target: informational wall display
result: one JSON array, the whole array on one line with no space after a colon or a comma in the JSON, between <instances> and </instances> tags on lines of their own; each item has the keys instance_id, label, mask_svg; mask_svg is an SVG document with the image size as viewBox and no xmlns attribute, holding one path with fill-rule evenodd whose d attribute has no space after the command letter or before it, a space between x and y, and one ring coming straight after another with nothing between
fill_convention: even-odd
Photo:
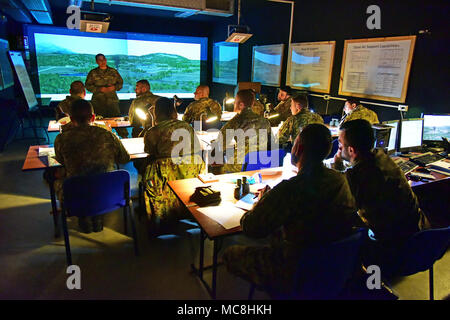
<instances>
[{"instance_id":1,"label":"informational wall display","mask_svg":"<svg viewBox=\"0 0 450 320\"><path fill-rule=\"evenodd\" d=\"M343 95L404 103L406 98L408 81L415 43L416 36L403 36L398 37L346 40L344 46L343 60L340 78L339 94Z\"/></svg>"},{"instance_id":2,"label":"informational wall display","mask_svg":"<svg viewBox=\"0 0 450 320\"><path fill-rule=\"evenodd\" d=\"M335 41L328 41L324 42L292 43L290 48L286 78L286 84L293 88L324 93L329 93L330 91L331 76L334 57L335 45Z\"/></svg>"},{"instance_id":3,"label":"informational wall display","mask_svg":"<svg viewBox=\"0 0 450 320\"><path fill-rule=\"evenodd\" d=\"M1 39L0 40L0 90L13 86L14 82L14 80L11 67L8 56L8 52L9 48L8 41Z\"/></svg>"},{"instance_id":4,"label":"informational wall display","mask_svg":"<svg viewBox=\"0 0 450 320\"><path fill-rule=\"evenodd\" d=\"M273 86L279 87L281 80L281 71L283 58L284 48L284 44L275 44L277 45L253 46L252 67L252 82L261 82L262 85Z\"/></svg>"},{"instance_id":5,"label":"informational wall display","mask_svg":"<svg viewBox=\"0 0 450 320\"><path fill-rule=\"evenodd\" d=\"M26 99L29 108L31 108L38 105L34 91L27 71L25 65L21 52L9 51L10 58L12 63L14 67L19 81Z\"/></svg>"}]
</instances>

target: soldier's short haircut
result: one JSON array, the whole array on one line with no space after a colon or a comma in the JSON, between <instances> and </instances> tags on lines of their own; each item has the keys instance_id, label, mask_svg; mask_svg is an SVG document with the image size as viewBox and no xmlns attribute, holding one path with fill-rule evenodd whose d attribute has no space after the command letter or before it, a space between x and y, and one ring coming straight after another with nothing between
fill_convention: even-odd
<instances>
[{"instance_id":1,"label":"soldier's short haircut","mask_svg":"<svg viewBox=\"0 0 450 320\"><path fill-rule=\"evenodd\" d=\"M165 97L161 97L159 98L158 98L155 104L155 115L157 120L174 119L178 118L177 117L177 113L173 103L172 100Z\"/></svg>"},{"instance_id":2,"label":"soldier's short haircut","mask_svg":"<svg viewBox=\"0 0 450 320\"><path fill-rule=\"evenodd\" d=\"M106 59L105 55L100 53L95 56L96 61L101 57L105 58Z\"/></svg>"},{"instance_id":3,"label":"soldier's short haircut","mask_svg":"<svg viewBox=\"0 0 450 320\"><path fill-rule=\"evenodd\" d=\"M282 86L278 89L285 92L289 95L293 94L292 93L292 89L288 86Z\"/></svg>"},{"instance_id":4,"label":"soldier's short haircut","mask_svg":"<svg viewBox=\"0 0 450 320\"><path fill-rule=\"evenodd\" d=\"M332 144L332 139L330 131L327 127L322 124L309 124L303 128L299 135L299 142L303 147L302 153L305 159L316 162L320 162L324 160L329 154L331 150Z\"/></svg>"},{"instance_id":5,"label":"soldier's short haircut","mask_svg":"<svg viewBox=\"0 0 450 320\"><path fill-rule=\"evenodd\" d=\"M298 94L294 96L293 95L292 99L295 103L300 104L301 107L304 108L308 108L308 99L306 94Z\"/></svg>"},{"instance_id":6,"label":"soldier's short haircut","mask_svg":"<svg viewBox=\"0 0 450 320\"><path fill-rule=\"evenodd\" d=\"M150 91L150 87L151 87L149 82L147 81L149 80L143 79L136 82L137 83L138 83L145 86L149 88Z\"/></svg>"},{"instance_id":7,"label":"soldier's short haircut","mask_svg":"<svg viewBox=\"0 0 450 320\"><path fill-rule=\"evenodd\" d=\"M70 89L70 93L74 95L78 95L84 92L85 91L85 87L83 83L83 82L78 80L71 83Z\"/></svg>"},{"instance_id":8,"label":"soldier's short haircut","mask_svg":"<svg viewBox=\"0 0 450 320\"><path fill-rule=\"evenodd\" d=\"M356 150L362 153L366 153L370 151L373 147L375 141L374 132L371 125L367 120L361 119L344 122L339 129L345 132L344 138L347 145L352 147Z\"/></svg>"},{"instance_id":9,"label":"soldier's short haircut","mask_svg":"<svg viewBox=\"0 0 450 320\"><path fill-rule=\"evenodd\" d=\"M92 105L90 102L83 99L79 99L75 101L74 101L71 107L71 118L78 123L85 123L89 121L93 114L94 114Z\"/></svg>"},{"instance_id":10,"label":"soldier's short haircut","mask_svg":"<svg viewBox=\"0 0 450 320\"><path fill-rule=\"evenodd\" d=\"M255 95L253 90L249 89L244 89L237 92L236 97L238 97L241 102L243 102L245 107L251 107L253 104L255 99Z\"/></svg>"},{"instance_id":11,"label":"soldier's short haircut","mask_svg":"<svg viewBox=\"0 0 450 320\"><path fill-rule=\"evenodd\" d=\"M350 105L355 104L358 106L360 103L359 99L353 98L349 98L345 101L348 102L349 102Z\"/></svg>"}]
</instances>

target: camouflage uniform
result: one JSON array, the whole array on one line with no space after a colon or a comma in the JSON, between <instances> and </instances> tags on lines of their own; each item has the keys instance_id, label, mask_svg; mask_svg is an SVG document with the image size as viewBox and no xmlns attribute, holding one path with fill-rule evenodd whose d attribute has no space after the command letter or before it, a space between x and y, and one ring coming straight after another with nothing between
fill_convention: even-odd
<instances>
[{"instance_id":1,"label":"camouflage uniform","mask_svg":"<svg viewBox=\"0 0 450 320\"><path fill-rule=\"evenodd\" d=\"M300 283L292 283L300 254L302 249L322 243L329 243L346 237L352 233L352 226L359 222L354 201L348 184L343 175L331 169L325 168L321 163L302 168L298 175L288 180L284 180L265 194L252 210L245 213L241 219L242 232L248 237L261 239L269 236L270 245L260 246L249 246L237 245L230 247L224 252L223 259L229 272L250 281L255 284L266 287L280 293L287 293L292 290L292 286L301 284L302 279L309 275L300 275Z\"/></svg>"},{"instance_id":2,"label":"camouflage uniform","mask_svg":"<svg viewBox=\"0 0 450 320\"><path fill-rule=\"evenodd\" d=\"M86 175L106 172L115 170L116 163L125 163L129 161L130 157L120 141L114 134L102 128L86 124L76 127L72 126L57 136L54 143L55 149L55 159L64 166L66 174L66 178L78 175ZM62 199L62 188L63 180L59 179L55 181L55 189L59 199Z\"/></svg>"},{"instance_id":3,"label":"camouflage uniform","mask_svg":"<svg viewBox=\"0 0 450 320\"><path fill-rule=\"evenodd\" d=\"M303 128L309 124L315 123L324 124L323 118L319 115L310 111L308 108L303 108L299 113L295 115L291 115L283 124L278 133L278 138L280 147L285 148L289 145L289 141L293 142L299 133Z\"/></svg>"},{"instance_id":4,"label":"camouflage uniform","mask_svg":"<svg viewBox=\"0 0 450 320\"><path fill-rule=\"evenodd\" d=\"M363 119L369 121L371 125L372 124L376 124L380 122L379 121L376 113L373 111L360 105L358 105L350 114L346 114L342 117L340 121L340 125L348 121L359 119Z\"/></svg>"},{"instance_id":5,"label":"camouflage uniform","mask_svg":"<svg viewBox=\"0 0 450 320\"><path fill-rule=\"evenodd\" d=\"M291 105L292 98L290 96L286 101L282 101L274 108L274 112L280 114L279 116L274 118L270 119L271 126L278 126L279 122L286 121L292 114L290 109Z\"/></svg>"},{"instance_id":6,"label":"camouflage uniform","mask_svg":"<svg viewBox=\"0 0 450 320\"><path fill-rule=\"evenodd\" d=\"M346 175L362 219L373 232L378 240L393 243L403 240L427 226L426 218L421 210L417 199L402 171L393 160L380 149L375 149L370 157L359 161L346 171Z\"/></svg>"},{"instance_id":7,"label":"camouflage uniform","mask_svg":"<svg viewBox=\"0 0 450 320\"><path fill-rule=\"evenodd\" d=\"M64 117L69 116L70 116L70 112L72 104L77 100L81 99L81 97L77 95L70 95L65 97L67 98L65 99L58 104L56 110L56 120L58 120Z\"/></svg>"},{"instance_id":8,"label":"camouflage uniform","mask_svg":"<svg viewBox=\"0 0 450 320\"><path fill-rule=\"evenodd\" d=\"M264 106L259 100L255 99L255 100L252 107L252 111L257 114L261 116L265 115L264 114L265 108Z\"/></svg>"},{"instance_id":9,"label":"camouflage uniform","mask_svg":"<svg viewBox=\"0 0 450 320\"><path fill-rule=\"evenodd\" d=\"M167 183L169 181L196 177L203 172L205 165L201 156L200 144L191 126L187 122L176 120L167 120L157 124L146 132L144 136L145 152L148 153L147 162L143 175L144 185L146 190L145 194L146 210L151 219L156 218L166 221L172 221L181 218L186 212L174 193L172 192ZM171 158L173 148L179 144L183 140L171 141L172 133L178 129L183 129L190 133L190 138L191 148L178 153L177 158Z\"/></svg>"},{"instance_id":10,"label":"camouflage uniform","mask_svg":"<svg viewBox=\"0 0 450 320\"><path fill-rule=\"evenodd\" d=\"M222 113L222 109L219 103L212 99L205 97L193 102L189 104L183 116L183 121L190 123L195 121L199 121L202 113L206 112L206 108L209 107L212 113L214 113L218 118L220 120ZM204 116L201 118L204 119Z\"/></svg>"},{"instance_id":11,"label":"camouflage uniform","mask_svg":"<svg viewBox=\"0 0 450 320\"><path fill-rule=\"evenodd\" d=\"M227 141L231 141L234 137L227 137L226 129L241 129L245 132L250 129L254 129L257 134L246 138L245 141L245 149L234 147L234 158L232 159L228 159L223 168L225 172L239 172L242 170L242 166L244 162L245 155L250 152L261 150L266 150L270 148L270 144L272 140L272 136L270 124L268 120L261 116L260 116L253 112L251 108L247 107L234 117L226 124L222 127L220 131L223 140L222 149L225 153ZM267 134L262 135L258 134L260 129L266 129ZM228 163L233 159L234 163Z\"/></svg>"},{"instance_id":12,"label":"camouflage uniform","mask_svg":"<svg viewBox=\"0 0 450 320\"><path fill-rule=\"evenodd\" d=\"M138 137L140 132L142 131L142 123L138 116L135 114L135 110L140 109L146 113L148 112L149 107L153 106L154 107L156 102L160 96L155 95L149 91L138 96L132 103L129 109L129 120L132 127L133 127L132 132L132 137ZM151 120L155 118L154 108L150 110L152 116L149 117L146 122L146 126L153 126L154 121Z\"/></svg>"}]
</instances>

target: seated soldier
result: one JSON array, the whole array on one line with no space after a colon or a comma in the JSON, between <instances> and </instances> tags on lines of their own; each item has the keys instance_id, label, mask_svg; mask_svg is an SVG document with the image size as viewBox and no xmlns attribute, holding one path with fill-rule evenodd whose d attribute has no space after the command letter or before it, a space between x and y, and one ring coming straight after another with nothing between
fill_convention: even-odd
<instances>
[{"instance_id":1,"label":"seated soldier","mask_svg":"<svg viewBox=\"0 0 450 320\"><path fill-rule=\"evenodd\" d=\"M184 121L177 120L177 113L171 100L163 97L157 100L155 107L156 124L145 133L144 137L145 151L148 155L146 162L145 168L142 172L145 190L145 195L146 209L151 221L166 223L174 222L184 217L186 213L178 199L168 186L168 181L196 177L203 172L205 165L201 156L200 143L197 138L192 127Z\"/></svg>"},{"instance_id":2,"label":"seated soldier","mask_svg":"<svg viewBox=\"0 0 450 320\"><path fill-rule=\"evenodd\" d=\"M335 156L334 168L343 170L342 159L349 161L352 167L348 168L345 173L356 202L359 214L363 221L373 232L380 250L384 247L393 249L399 246L410 236L428 226L428 222L420 207L417 199L402 171L394 161L380 149L373 149L374 143L374 134L370 122L360 119L346 122L341 126L339 134L339 149ZM374 248L371 253L376 254Z\"/></svg>"},{"instance_id":3,"label":"seated soldier","mask_svg":"<svg viewBox=\"0 0 450 320\"><path fill-rule=\"evenodd\" d=\"M287 86L283 87L280 87L277 98L279 102L277 106L275 107L273 112L279 114L279 116L270 119L271 126L278 126L280 122L288 120L286 119L291 116L291 110L290 112L291 102L291 88Z\"/></svg>"},{"instance_id":4,"label":"seated soldier","mask_svg":"<svg viewBox=\"0 0 450 320\"><path fill-rule=\"evenodd\" d=\"M207 108L220 119L222 114L222 109L219 103L213 99L209 98L210 91L208 86L204 85L199 85L194 93L194 97L195 101L189 104L186 109L182 119L190 124L191 124L195 121L200 121L201 115L207 112Z\"/></svg>"},{"instance_id":5,"label":"seated soldier","mask_svg":"<svg viewBox=\"0 0 450 320\"><path fill-rule=\"evenodd\" d=\"M63 192L62 188L64 179L74 176L97 174L115 170L117 163L125 164L130 160L130 156L116 135L98 126L91 125L95 118L92 105L87 100L79 99L72 104L71 117L71 126L57 136L54 143L55 151L55 159L65 167L65 175L55 181L55 190L60 201L63 201ZM81 230L86 233L93 231L98 232L103 229L102 216L97 216L92 218L92 227L89 223L88 219L80 217L78 221Z\"/></svg>"},{"instance_id":6,"label":"seated soldier","mask_svg":"<svg viewBox=\"0 0 450 320\"><path fill-rule=\"evenodd\" d=\"M295 95L291 100L291 108L290 108L292 115L284 122L282 126L278 132L278 136L279 144L281 148L289 148L291 144L290 143L295 140L298 134L303 128L309 124L316 123L323 124L323 118L319 115L313 112L308 109L308 101L306 95Z\"/></svg>"},{"instance_id":7,"label":"seated soldier","mask_svg":"<svg viewBox=\"0 0 450 320\"><path fill-rule=\"evenodd\" d=\"M263 116L264 116L265 106L257 99L255 99L253 104L252 107L252 111L258 115Z\"/></svg>"},{"instance_id":8,"label":"seated soldier","mask_svg":"<svg viewBox=\"0 0 450 320\"><path fill-rule=\"evenodd\" d=\"M262 116L258 115L251 110L255 97L253 91L248 89L238 91L235 98L234 111L238 113L227 123L222 127L220 131L222 138L222 150L225 152L227 148L231 146L231 142L234 138L236 145L234 148L233 157L228 158L223 168L225 172L237 172L241 171L244 160L246 154L250 152L270 149L270 145L272 140L272 135L269 121Z\"/></svg>"},{"instance_id":9,"label":"seated soldier","mask_svg":"<svg viewBox=\"0 0 450 320\"><path fill-rule=\"evenodd\" d=\"M142 132L143 122L145 127L150 127L154 125L154 107L155 103L159 96L153 94L150 90L150 85L148 81L144 79L136 82L135 90L136 94L136 99L134 99L129 109L129 121L132 127L132 137L134 138L140 136L138 135ZM136 109L142 110L145 114L149 114L145 120L139 118L139 117L136 113Z\"/></svg>"},{"instance_id":10,"label":"seated soldier","mask_svg":"<svg viewBox=\"0 0 450 320\"><path fill-rule=\"evenodd\" d=\"M56 113L56 120L58 120L65 117L70 117L70 112L71 106L73 102L80 99L84 99L86 95L86 90L82 81L75 81L71 83L70 88L70 95L68 96L62 101L58 104L55 111Z\"/></svg>"},{"instance_id":11,"label":"seated soldier","mask_svg":"<svg viewBox=\"0 0 450 320\"><path fill-rule=\"evenodd\" d=\"M358 119L362 119L366 120L371 124L375 124L379 123L379 121L376 113L370 109L366 108L360 104L359 100L354 98L350 98L346 100L343 111L345 112L340 121L340 125L346 122Z\"/></svg>"},{"instance_id":12,"label":"seated soldier","mask_svg":"<svg viewBox=\"0 0 450 320\"><path fill-rule=\"evenodd\" d=\"M353 199L346 179L336 171L324 167L322 161L329 153L331 149L331 133L323 124L310 124L303 129L297 137L292 152L292 158L298 168L298 174L288 180L284 180L270 190L267 186L259 195L259 200L252 209L243 215L240 222L244 235L252 238L261 239L269 237L269 245L251 246L231 246L224 252L223 259L229 272L276 293L290 293L296 285L302 284L292 282L297 267L299 255L304 248L320 244L333 242L346 237L352 233L354 223L358 221ZM300 279L309 275L300 275Z\"/></svg>"}]
</instances>

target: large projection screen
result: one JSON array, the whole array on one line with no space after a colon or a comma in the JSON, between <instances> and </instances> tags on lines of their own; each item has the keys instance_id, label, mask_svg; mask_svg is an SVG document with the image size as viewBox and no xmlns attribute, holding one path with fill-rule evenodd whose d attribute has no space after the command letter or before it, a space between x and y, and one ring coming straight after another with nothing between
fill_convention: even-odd
<instances>
[{"instance_id":1,"label":"large projection screen","mask_svg":"<svg viewBox=\"0 0 450 320\"><path fill-rule=\"evenodd\" d=\"M262 85L279 87L281 82L281 71L283 59L284 48L284 44L274 44L276 45L255 46L253 47L252 64L252 82L261 82Z\"/></svg>"}]
</instances>

